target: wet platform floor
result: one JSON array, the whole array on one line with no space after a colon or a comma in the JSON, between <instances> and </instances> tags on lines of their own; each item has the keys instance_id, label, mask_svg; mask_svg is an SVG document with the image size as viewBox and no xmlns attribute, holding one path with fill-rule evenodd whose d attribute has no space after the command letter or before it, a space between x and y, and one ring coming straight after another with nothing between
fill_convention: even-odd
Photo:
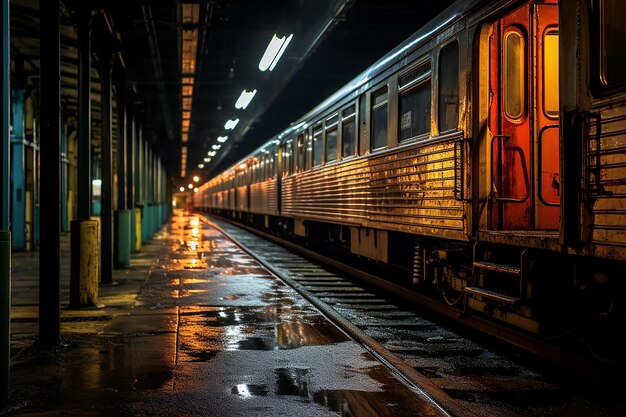
<instances>
[{"instance_id":1,"label":"wet platform floor","mask_svg":"<svg viewBox=\"0 0 626 417\"><path fill-rule=\"evenodd\" d=\"M132 304L123 304L107 322L91 331L64 334L62 345L46 351L34 346L26 347L12 367L12 400L15 415L114 416L421 416L440 415L438 409L394 378L392 374L359 345L349 339L306 301L214 229L197 218L177 213L165 233L159 235L161 250L153 251L154 261ZM123 292L133 288L120 285L118 291Z\"/></svg>"}]
</instances>

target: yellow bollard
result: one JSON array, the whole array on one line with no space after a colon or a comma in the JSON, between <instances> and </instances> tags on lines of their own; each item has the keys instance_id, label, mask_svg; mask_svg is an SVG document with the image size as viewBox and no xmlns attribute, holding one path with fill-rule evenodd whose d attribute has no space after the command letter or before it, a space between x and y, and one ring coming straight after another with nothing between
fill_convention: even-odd
<instances>
[{"instance_id":1,"label":"yellow bollard","mask_svg":"<svg viewBox=\"0 0 626 417\"><path fill-rule=\"evenodd\" d=\"M98 295L99 259L99 221L95 220L75 220L71 222L70 230L71 236L71 258L70 281L70 307L75 308L93 307L98 305L97 299Z\"/></svg>"},{"instance_id":2,"label":"yellow bollard","mask_svg":"<svg viewBox=\"0 0 626 417\"><path fill-rule=\"evenodd\" d=\"M136 253L141 252L142 242L142 228L141 223L142 217L141 212L141 208L135 208L135 249Z\"/></svg>"}]
</instances>

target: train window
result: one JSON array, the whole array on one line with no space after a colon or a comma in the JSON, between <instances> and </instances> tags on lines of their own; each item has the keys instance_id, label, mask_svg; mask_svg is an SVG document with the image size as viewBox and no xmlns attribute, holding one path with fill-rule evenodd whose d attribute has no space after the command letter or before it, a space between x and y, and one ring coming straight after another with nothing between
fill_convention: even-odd
<instances>
[{"instance_id":1,"label":"train window","mask_svg":"<svg viewBox=\"0 0 626 417\"><path fill-rule=\"evenodd\" d=\"M312 155L313 151L312 142L312 138L309 130L305 133L305 140L306 154L305 169L307 170L311 169L312 165Z\"/></svg>"},{"instance_id":2,"label":"train window","mask_svg":"<svg viewBox=\"0 0 626 417\"><path fill-rule=\"evenodd\" d=\"M337 152L338 130L338 122L339 118L338 114L326 119L326 129L325 152L325 162L331 162L337 160Z\"/></svg>"},{"instance_id":3,"label":"train window","mask_svg":"<svg viewBox=\"0 0 626 417\"><path fill-rule=\"evenodd\" d=\"M323 142L322 133L323 131L321 122L314 126L313 131L313 166L320 166L322 163Z\"/></svg>"},{"instance_id":4,"label":"train window","mask_svg":"<svg viewBox=\"0 0 626 417\"><path fill-rule=\"evenodd\" d=\"M454 41L441 49L439 56L439 81L438 114L439 132L446 131L457 128L459 116L458 114L459 108L459 85L458 81L459 67L459 49L458 42Z\"/></svg>"},{"instance_id":5,"label":"train window","mask_svg":"<svg viewBox=\"0 0 626 417\"><path fill-rule=\"evenodd\" d=\"M304 138L304 134L297 135L297 172L301 172L305 169L306 153L306 146Z\"/></svg>"},{"instance_id":6,"label":"train window","mask_svg":"<svg viewBox=\"0 0 626 417\"><path fill-rule=\"evenodd\" d=\"M371 131L372 132L371 139L371 149L373 150L382 148L387 145L388 101L388 95L387 88L386 86L372 94L372 101L371 122L372 126Z\"/></svg>"},{"instance_id":7,"label":"train window","mask_svg":"<svg viewBox=\"0 0 626 417\"><path fill-rule=\"evenodd\" d=\"M428 62L399 78L399 89L400 93L399 108L399 119L400 141L406 140L422 134L430 133L431 96L431 81L430 62Z\"/></svg>"},{"instance_id":8,"label":"train window","mask_svg":"<svg viewBox=\"0 0 626 417\"><path fill-rule=\"evenodd\" d=\"M544 35L543 48L543 73L544 111L547 117L556 119L559 115L559 86L558 63L558 56L559 51L558 46L558 32L555 30L550 30Z\"/></svg>"},{"instance_id":9,"label":"train window","mask_svg":"<svg viewBox=\"0 0 626 417\"><path fill-rule=\"evenodd\" d=\"M335 124L334 126L326 131L326 141L325 158L325 162L331 162L337 160L337 144L338 134L337 125Z\"/></svg>"},{"instance_id":10,"label":"train window","mask_svg":"<svg viewBox=\"0 0 626 417\"><path fill-rule=\"evenodd\" d=\"M503 67L505 113L511 119L518 119L523 116L525 107L525 44L524 39L521 33L515 30L511 30L504 35Z\"/></svg>"},{"instance_id":11,"label":"train window","mask_svg":"<svg viewBox=\"0 0 626 417\"><path fill-rule=\"evenodd\" d=\"M623 41L626 36L626 27L624 24L624 17L626 14L626 3L622 0L604 0L600 2L600 49L601 53L600 62L600 74L602 85L609 86L626 82L626 49Z\"/></svg>"},{"instance_id":12,"label":"train window","mask_svg":"<svg viewBox=\"0 0 626 417\"><path fill-rule=\"evenodd\" d=\"M355 114L355 110L354 106L344 110L342 114L342 158L350 157L355 155L356 147L356 131Z\"/></svg>"},{"instance_id":13,"label":"train window","mask_svg":"<svg viewBox=\"0 0 626 417\"><path fill-rule=\"evenodd\" d=\"M282 151L283 173L284 177L292 174L293 170L292 166L293 162L292 153L291 155L293 142L292 141L288 141L283 144Z\"/></svg>"}]
</instances>

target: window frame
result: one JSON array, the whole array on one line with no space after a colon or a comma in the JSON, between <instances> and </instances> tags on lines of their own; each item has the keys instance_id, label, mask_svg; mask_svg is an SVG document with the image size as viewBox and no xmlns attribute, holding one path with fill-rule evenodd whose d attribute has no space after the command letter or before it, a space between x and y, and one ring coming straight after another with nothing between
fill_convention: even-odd
<instances>
[{"instance_id":1,"label":"window frame","mask_svg":"<svg viewBox=\"0 0 626 417\"><path fill-rule=\"evenodd\" d=\"M502 37L502 61L501 65L502 79L502 90L503 114L509 121L518 124L523 123L527 116L528 112L529 99L528 94L528 82L527 78L528 70L528 55L529 41L526 33L521 28L512 25L506 28ZM514 33L522 40L523 44L521 49L522 65L519 72L521 75L520 80L522 88L521 96L522 100L521 105L521 112L517 116L509 113L508 103L507 84L508 77L505 76L508 66L506 63L507 59L507 37Z\"/></svg>"},{"instance_id":2,"label":"window frame","mask_svg":"<svg viewBox=\"0 0 626 417\"><path fill-rule=\"evenodd\" d=\"M429 55L422 58L398 75L397 81L398 89L398 106L396 127L398 134L398 144L401 145L408 143L416 142L430 138L432 133L433 103L433 63L432 59ZM401 139L401 123L402 113L401 115L402 94L409 92L427 83L430 83L429 97L430 105L428 125L428 131L405 139ZM402 78L424 66L429 66L424 72L402 86L401 83Z\"/></svg>"},{"instance_id":3,"label":"window frame","mask_svg":"<svg viewBox=\"0 0 626 417\"><path fill-rule=\"evenodd\" d=\"M456 70L457 94L457 115L461 105L461 82L460 78L461 58L461 44L458 38L454 37L441 47L438 52L437 59L437 89L436 93L437 101L437 124L436 122L437 130L439 135L453 132L459 130L459 124L461 119L459 114L456 124L453 128L442 130L440 109L442 96L441 93L441 86L442 82L441 69L442 68L441 61L442 52L447 48L455 44L457 49L457 66Z\"/></svg>"},{"instance_id":4,"label":"window frame","mask_svg":"<svg viewBox=\"0 0 626 417\"><path fill-rule=\"evenodd\" d=\"M386 149L389 147L389 121L390 91L389 85L385 82L373 88L370 92L369 120L369 127L370 131L369 138L369 152L371 153ZM374 148L374 111L384 106L386 107L386 116L384 125L386 133L386 139L384 145ZM385 90L385 97L382 102L376 104L375 99L378 93L383 90Z\"/></svg>"},{"instance_id":5,"label":"window frame","mask_svg":"<svg viewBox=\"0 0 626 417\"><path fill-rule=\"evenodd\" d=\"M358 142L358 131L357 114L356 103L353 103L345 107L339 112L340 116L340 133L341 159L339 160L344 160L354 158L358 156L359 143ZM343 155L344 145L344 126L347 122L353 122L354 126L353 128L354 132L352 139L354 140L353 146L354 150L351 155ZM349 110L353 111L347 115L344 114ZM339 148L339 142L338 145Z\"/></svg>"}]
</instances>

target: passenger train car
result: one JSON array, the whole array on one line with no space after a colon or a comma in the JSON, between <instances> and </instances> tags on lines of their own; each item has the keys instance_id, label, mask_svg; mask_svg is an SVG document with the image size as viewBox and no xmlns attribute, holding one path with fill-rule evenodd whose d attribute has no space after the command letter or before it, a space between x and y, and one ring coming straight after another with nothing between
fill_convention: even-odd
<instances>
[{"instance_id":1,"label":"passenger train car","mask_svg":"<svg viewBox=\"0 0 626 417\"><path fill-rule=\"evenodd\" d=\"M467 314L480 314L549 339L572 331L584 336L593 349L607 340L609 345L623 337L626 318L626 37L626 2L615 0L574 0L492 1L466 0L457 2L353 80L242 161L201 186L194 199L195 208L280 233L294 239L333 245L374 262L402 266L411 270L408 285L459 308Z\"/></svg>"}]
</instances>

